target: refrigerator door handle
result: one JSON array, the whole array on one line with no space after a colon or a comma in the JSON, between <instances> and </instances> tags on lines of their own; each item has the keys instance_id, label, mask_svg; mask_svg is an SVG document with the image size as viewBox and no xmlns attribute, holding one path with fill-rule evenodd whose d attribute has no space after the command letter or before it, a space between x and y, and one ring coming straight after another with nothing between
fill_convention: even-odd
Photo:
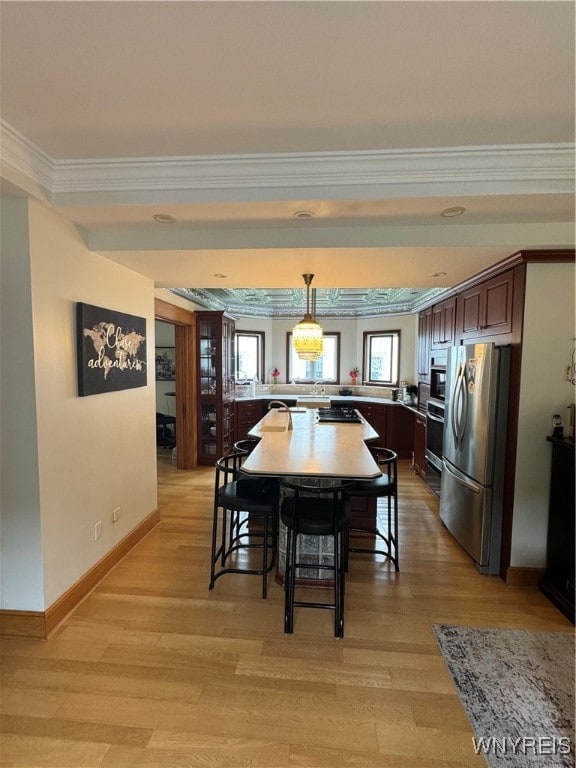
<instances>
[{"instance_id":1,"label":"refrigerator door handle","mask_svg":"<svg viewBox=\"0 0 576 768\"><path fill-rule=\"evenodd\" d=\"M452 470L448 463L444 459L443 464L444 470L457 482L471 491L477 494L482 490L481 486L473 481L468 479L466 479Z\"/></svg>"},{"instance_id":2,"label":"refrigerator door handle","mask_svg":"<svg viewBox=\"0 0 576 768\"><path fill-rule=\"evenodd\" d=\"M465 363L461 363L459 367L454 388L454 396L451 403L451 422L456 448L461 448L466 425L467 409L467 389L465 376L466 370Z\"/></svg>"}]
</instances>

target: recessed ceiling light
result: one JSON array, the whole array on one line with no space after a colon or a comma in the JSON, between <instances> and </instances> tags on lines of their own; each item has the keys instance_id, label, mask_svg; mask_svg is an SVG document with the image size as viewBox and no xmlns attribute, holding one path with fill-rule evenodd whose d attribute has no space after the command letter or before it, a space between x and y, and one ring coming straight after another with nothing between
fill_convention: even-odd
<instances>
[{"instance_id":1,"label":"recessed ceiling light","mask_svg":"<svg viewBox=\"0 0 576 768\"><path fill-rule=\"evenodd\" d=\"M301 210L294 213L294 217L300 220L305 220L310 219L315 217L315 213L311 211L305 210Z\"/></svg>"},{"instance_id":2,"label":"recessed ceiling light","mask_svg":"<svg viewBox=\"0 0 576 768\"><path fill-rule=\"evenodd\" d=\"M228 277L228 275L221 273L216 273L215 272L214 277L220 279L224 279Z\"/></svg>"},{"instance_id":3,"label":"recessed ceiling light","mask_svg":"<svg viewBox=\"0 0 576 768\"><path fill-rule=\"evenodd\" d=\"M445 272L439 271L441 272L438 272L430 273L430 277L444 277L448 274Z\"/></svg>"},{"instance_id":4,"label":"recessed ceiling light","mask_svg":"<svg viewBox=\"0 0 576 768\"><path fill-rule=\"evenodd\" d=\"M457 206L451 207L446 209L441 212L441 216L449 218L452 217L456 217L462 215L466 210L464 207Z\"/></svg>"},{"instance_id":5,"label":"recessed ceiling light","mask_svg":"<svg viewBox=\"0 0 576 768\"><path fill-rule=\"evenodd\" d=\"M156 222L164 224L171 224L175 223L176 219L172 216L168 214L159 213L154 215L153 214L153 218Z\"/></svg>"}]
</instances>

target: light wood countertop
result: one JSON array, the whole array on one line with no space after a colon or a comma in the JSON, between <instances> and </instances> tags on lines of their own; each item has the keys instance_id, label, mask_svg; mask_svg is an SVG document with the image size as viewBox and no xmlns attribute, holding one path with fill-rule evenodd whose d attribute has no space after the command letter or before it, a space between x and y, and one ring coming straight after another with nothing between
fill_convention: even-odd
<instances>
[{"instance_id":1,"label":"light wood countertop","mask_svg":"<svg viewBox=\"0 0 576 768\"><path fill-rule=\"evenodd\" d=\"M293 425L293 430L276 431L288 425L288 412L275 409L268 412L248 434L262 439L243 464L242 469L249 474L331 477L363 479L378 477L382 474L364 441L378 439L378 434L364 418L360 424L325 423L319 424L316 420L316 409L290 412Z\"/></svg>"}]
</instances>

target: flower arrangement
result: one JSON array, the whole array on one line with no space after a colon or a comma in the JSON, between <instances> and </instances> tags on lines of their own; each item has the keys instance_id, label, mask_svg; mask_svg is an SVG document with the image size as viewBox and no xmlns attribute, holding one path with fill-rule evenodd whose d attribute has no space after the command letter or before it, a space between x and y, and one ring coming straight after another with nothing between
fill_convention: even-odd
<instances>
[{"instance_id":1,"label":"flower arrangement","mask_svg":"<svg viewBox=\"0 0 576 768\"><path fill-rule=\"evenodd\" d=\"M350 370L349 374L354 383L355 382L360 373L359 367L355 366Z\"/></svg>"},{"instance_id":2,"label":"flower arrangement","mask_svg":"<svg viewBox=\"0 0 576 768\"><path fill-rule=\"evenodd\" d=\"M272 371L273 382L274 381L275 383L280 375L280 371L275 367Z\"/></svg>"}]
</instances>

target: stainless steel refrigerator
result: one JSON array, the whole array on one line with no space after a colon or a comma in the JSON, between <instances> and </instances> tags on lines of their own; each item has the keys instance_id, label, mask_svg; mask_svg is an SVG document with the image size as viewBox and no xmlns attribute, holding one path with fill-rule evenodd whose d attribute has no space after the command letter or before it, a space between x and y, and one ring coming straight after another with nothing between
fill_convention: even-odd
<instances>
[{"instance_id":1,"label":"stainless steel refrigerator","mask_svg":"<svg viewBox=\"0 0 576 768\"><path fill-rule=\"evenodd\" d=\"M447 528L473 559L482 573L499 574L502 521L503 488L510 357L510 348L496 347L491 342L453 347L448 350L444 431L443 438L443 467L440 498L440 517Z\"/></svg>"}]
</instances>

